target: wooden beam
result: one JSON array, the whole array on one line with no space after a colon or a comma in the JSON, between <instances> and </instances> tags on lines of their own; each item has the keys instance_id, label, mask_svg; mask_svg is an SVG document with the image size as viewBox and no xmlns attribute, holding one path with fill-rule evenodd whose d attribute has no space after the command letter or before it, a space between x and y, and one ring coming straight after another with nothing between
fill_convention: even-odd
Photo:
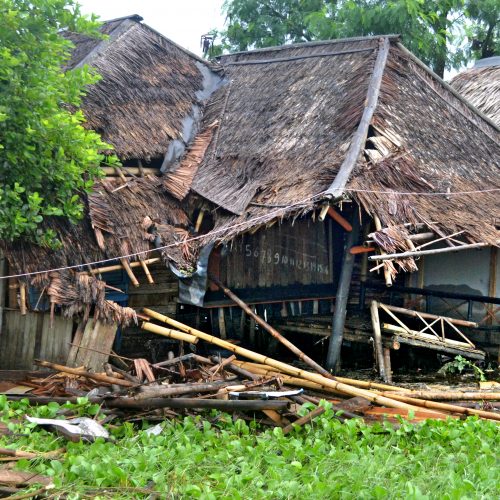
<instances>
[{"instance_id":1,"label":"wooden beam","mask_svg":"<svg viewBox=\"0 0 500 500\"><path fill-rule=\"evenodd\" d=\"M139 263L144 271L145 274L148 282L150 284L154 284L154 280L151 274L147 265L146 261L140 260Z\"/></svg>"},{"instance_id":2,"label":"wooden beam","mask_svg":"<svg viewBox=\"0 0 500 500\"><path fill-rule=\"evenodd\" d=\"M326 196L335 200L342 197L345 187L363 149L367 139L368 131L378 100L379 93L389 51L390 45L390 39L387 37L380 37L378 52L369 84L366 99L366 103L361 120L357 129L353 136L348 150L344 160L333 182L326 192Z\"/></svg>"},{"instance_id":3,"label":"wooden beam","mask_svg":"<svg viewBox=\"0 0 500 500\"><path fill-rule=\"evenodd\" d=\"M388 382L385 368L384 355L383 351L381 330L380 323L378 308L378 304L376 301L372 301L370 307L372 325L374 336L374 348L376 356L380 376L384 382Z\"/></svg>"}]
</instances>

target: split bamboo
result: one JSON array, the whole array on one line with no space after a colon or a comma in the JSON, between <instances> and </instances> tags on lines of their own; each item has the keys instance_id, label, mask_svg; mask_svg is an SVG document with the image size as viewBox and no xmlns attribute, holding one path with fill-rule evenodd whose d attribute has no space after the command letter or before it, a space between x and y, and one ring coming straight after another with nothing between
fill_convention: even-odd
<instances>
[{"instance_id":1,"label":"split bamboo","mask_svg":"<svg viewBox=\"0 0 500 500\"><path fill-rule=\"evenodd\" d=\"M259 316L242 300L226 287L214 276L209 276L209 279L215 284L248 315L254 319L257 323L281 343L287 347L292 352L302 361L319 373L328 378L332 378L331 374L325 369L300 350L294 344L284 337L275 329Z\"/></svg>"},{"instance_id":2,"label":"split bamboo","mask_svg":"<svg viewBox=\"0 0 500 500\"><path fill-rule=\"evenodd\" d=\"M319 383L343 393L354 396L361 396L374 403L394 408L415 409L414 406L383 396L376 395L366 390L362 389L329 379L321 375L305 371L244 348L236 346L228 342L190 327L150 309L144 309L143 312L153 318L185 331L186 332L208 342L255 361L261 363L277 368L287 374L300 377L313 382ZM157 326L158 331L161 331L162 327Z\"/></svg>"},{"instance_id":3,"label":"split bamboo","mask_svg":"<svg viewBox=\"0 0 500 500\"><path fill-rule=\"evenodd\" d=\"M26 288L26 283L22 282L20 282L20 307L21 315L26 315L27 313L27 296L26 292L27 286Z\"/></svg>"},{"instance_id":4,"label":"split bamboo","mask_svg":"<svg viewBox=\"0 0 500 500\"><path fill-rule=\"evenodd\" d=\"M115 265L106 266L99 268L92 269L87 272L82 272L79 274L101 274L114 271L123 270L124 268L120 263ZM141 261L133 262L129 263L130 268L141 267L143 262L147 265L159 262L161 258L152 258Z\"/></svg>"}]
</instances>

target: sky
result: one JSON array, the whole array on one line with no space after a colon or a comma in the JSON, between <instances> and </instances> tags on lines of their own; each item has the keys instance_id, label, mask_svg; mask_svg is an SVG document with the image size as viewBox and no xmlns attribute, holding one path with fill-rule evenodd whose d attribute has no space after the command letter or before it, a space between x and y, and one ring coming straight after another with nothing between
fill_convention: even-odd
<instances>
[{"instance_id":1,"label":"sky","mask_svg":"<svg viewBox=\"0 0 500 500\"><path fill-rule=\"evenodd\" d=\"M99 16L101 21L134 14L138 14L144 18L144 22L173 41L196 54L201 55L200 36L215 28L222 29L224 22L224 18L221 13L223 0L91 0L78 0L83 13L88 14L93 13Z\"/></svg>"}]
</instances>

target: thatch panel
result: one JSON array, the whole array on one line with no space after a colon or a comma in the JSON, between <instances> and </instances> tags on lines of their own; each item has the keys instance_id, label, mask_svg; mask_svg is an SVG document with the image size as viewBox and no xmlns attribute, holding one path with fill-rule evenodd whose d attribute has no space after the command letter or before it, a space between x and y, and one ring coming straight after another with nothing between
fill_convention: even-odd
<instances>
[{"instance_id":1,"label":"thatch panel","mask_svg":"<svg viewBox=\"0 0 500 500\"><path fill-rule=\"evenodd\" d=\"M498 193L488 191L500 187L500 134L449 92L445 93L423 70L401 55L398 49L393 48L387 64L378 104L373 120L373 136L383 136L385 144L393 140L392 148L376 155L368 155L372 161L363 161L358 166L348 188L369 213L378 215L384 226L396 226L406 223L425 223L439 234L450 234L461 231L465 241L497 244L500 234L495 225L500 219L500 205ZM409 250L408 243L405 248L395 245L395 238L379 241L381 246L389 252ZM428 196L427 193L447 193L452 192L486 191L468 194ZM404 231L400 231L405 242Z\"/></svg>"},{"instance_id":2,"label":"thatch panel","mask_svg":"<svg viewBox=\"0 0 500 500\"><path fill-rule=\"evenodd\" d=\"M487 116L500 127L500 65L480 68L475 68L462 72L451 80L450 84L477 108Z\"/></svg>"},{"instance_id":3,"label":"thatch panel","mask_svg":"<svg viewBox=\"0 0 500 500\"><path fill-rule=\"evenodd\" d=\"M306 57L307 53L321 53L330 54L338 50L337 43L315 46L311 48L294 47L289 50L294 54L302 54L303 58L262 64L242 65L231 65L232 57L224 57L226 77L230 83L213 95L204 122L218 118L220 122L219 128L193 182L192 189L205 198L235 214L242 215L251 200L258 203L280 204L298 201L326 189L335 176L362 113L370 75L374 61L374 40L365 40L361 45L362 51L321 57ZM280 57L289 56L288 50L275 51ZM243 55L236 55L234 61L242 62ZM271 52L264 55L271 60Z\"/></svg>"},{"instance_id":4,"label":"thatch panel","mask_svg":"<svg viewBox=\"0 0 500 500\"><path fill-rule=\"evenodd\" d=\"M197 59L145 25L128 19L103 24L102 31L110 33L110 38L99 43L82 36L73 36L76 46L73 58L73 64L87 56L85 62L95 68L102 78L97 84L89 88L82 105L89 127L99 132L105 141L113 145L120 159L142 159L148 161L154 158L163 158L172 139L183 139L183 120L192 113L193 105L200 104L196 93L203 89L203 76L197 65Z\"/></svg>"}]
</instances>

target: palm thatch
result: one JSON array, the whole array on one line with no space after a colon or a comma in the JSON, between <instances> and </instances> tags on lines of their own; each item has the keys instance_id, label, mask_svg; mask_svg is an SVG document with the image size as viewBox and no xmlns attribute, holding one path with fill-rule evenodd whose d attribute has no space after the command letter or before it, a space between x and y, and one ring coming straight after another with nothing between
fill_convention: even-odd
<instances>
[{"instance_id":1,"label":"palm thatch","mask_svg":"<svg viewBox=\"0 0 500 500\"><path fill-rule=\"evenodd\" d=\"M123 185L121 180L103 180L96 185L94 191L86 198L86 215L83 221L75 225L64 219L57 217L48 218L44 223L45 229L53 229L60 238L61 248L55 250L20 241L8 245L2 244L13 274L29 273L80 265L75 269L39 274L25 278L28 284L45 291L53 303L60 305L67 314L87 313L91 304L96 306L96 316L112 322L119 318L121 323L127 323L135 317L128 310L112 304L104 298L104 282L81 273L95 268L92 262L143 252L126 260L144 260L151 256L145 253L159 247L167 247L159 251L166 265L171 263L187 272L195 268L198 254L197 242L188 242L190 222L186 214L179 206L176 200L165 192L160 177L133 178Z\"/></svg>"},{"instance_id":2,"label":"palm thatch","mask_svg":"<svg viewBox=\"0 0 500 500\"><path fill-rule=\"evenodd\" d=\"M105 141L114 146L116 153L122 160L139 159L147 162L153 159L163 159L172 141L188 142L190 138L184 121L196 111L196 107L202 104L207 64L142 23L138 15L103 23L101 32L108 37L101 41L79 34L67 33L67 37L73 41L75 48L68 69L86 64L96 69L102 78L98 83L90 87L83 101L83 108L89 127L99 132Z\"/></svg>"},{"instance_id":3,"label":"palm thatch","mask_svg":"<svg viewBox=\"0 0 500 500\"><path fill-rule=\"evenodd\" d=\"M454 88L495 123L500 127L500 65L490 66L474 68L463 72L452 79L450 83Z\"/></svg>"},{"instance_id":4,"label":"palm thatch","mask_svg":"<svg viewBox=\"0 0 500 500\"><path fill-rule=\"evenodd\" d=\"M215 228L205 236L207 241L223 241L282 217L294 216L317 207L336 178L359 131L371 86L382 39L364 38L287 46L224 56L220 59L228 84L214 94L205 115L201 133L217 119L220 125L191 184L193 204L201 197L216 205ZM409 250L409 224L424 223L438 234L450 234L462 231L463 242L484 242L497 246L500 236L496 225L500 219L500 197L490 189L500 188L500 134L498 128L482 118L475 110L398 43L396 37L388 37L390 44L387 59L383 60L376 104L366 128L365 139L354 153L354 167L342 191L372 215L377 215L384 226L392 228L392 238L378 238L381 248L388 250L400 240L399 250ZM414 262L400 262L405 269L416 269ZM453 195L456 191L470 194Z\"/></svg>"}]
</instances>

